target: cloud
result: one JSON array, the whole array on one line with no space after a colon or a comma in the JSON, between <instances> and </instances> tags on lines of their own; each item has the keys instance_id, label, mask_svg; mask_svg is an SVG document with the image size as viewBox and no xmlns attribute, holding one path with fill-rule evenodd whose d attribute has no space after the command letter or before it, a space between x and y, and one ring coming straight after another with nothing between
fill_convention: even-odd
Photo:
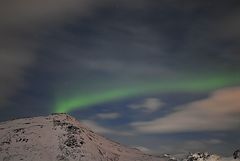
<instances>
[{"instance_id":1,"label":"cloud","mask_svg":"<svg viewBox=\"0 0 240 161\"><path fill-rule=\"evenodd\" d=\"M59 63L63 69L70 68L78 71L84 69L86 70L91 69L99 75L105 75L100 72L106 72L123 79L129 79L125 82L134 81L135 77L140 78L139 80L147 79L162 75L171 75L176 73L175 68L179 63L184 66L193 63L198 65L204 64L214 64L216 59L209 59L209 53L205 52L208 45L212 48L217 48L217 46L213 47L217 36L217 40L222 40L221 44L230 44L225 42L226 38L231 42L235 42L234 38L238 38L239 34L238 25L239 10L236 6L231 13L225 10L220 14L216 14L221 5L225 7L224 3L205 3L205 1L199 1L195 2L187 1L180 3L175 0L171 1L166 0L159 2L143 0L130 2L125 0L114 1L106 0L95 1L81 0L54 0L50 1L44 0L40 1L26 0L20 1L16 0L0 2L0 63L0 105L23 88L27 84L26 77L28 70L33 68L39 57L38 49L45 50L47 44L52 47L53 51L61 50L63 45L56 42L51 42L44 37L48 34L52 36L52 31L57 31L64 32L66 24L77 25L82 18L91 17L91 20L96 21L88 26L89 30L95 26L94 35L89 34L86 38L79 29L80 35L74 32L70 34L65 32L70 38L63 37L63 40L72 46L76 45L77 50L76 64L71 62L71 65ZM237 45L229 47L225 50L220 49L223 53L217 55L225 57L222 61L227 64L226 59L230 59L229 63L232 67L234 61L237 67L239 64L239 55L237 51L239 47ZM187 13L183 15L196 15L194 11L203 9L209 11L210 16L199 18L193 18L186 16L181 16L181 13ZM91 40L90 50L85 52L79 49L79 41L73 39L73 35L86 42ZM94 14L101 11L101 7L106 8L117 8L110 17ZM170 36L177 31L185 36L179 35L185 40L180 42L175 41L176 37ZM131 10L136 7L144 8L146 18L140 19L135 17L142 17L142 11L138 16L138 10ZM179 12L180 16L169 16L168 10ZM159 22L152 19L155 12L160 15ZM69 58L72 52L67 49L63 54ZM49 70L56 69L55 73L63 71L53 65ZM177 54L172 55L171 49L181 51ZM184 24L184 32L179 31L181 24ZM124 14L129 14L129 17L124 19L120 18ZM183 46L184 51L179 50L177 46ZM60 52L56 52L57 57L61 57ZM196 52L201 51L199 55L191 54ZM220 61L220 67L225 66ZM83 65L77 68L73 65ZM218 21L212 14L217 15ZM200 56L204 61L199 61ZM209 60L212 63L204 63ZM226 8L233 8L228 6L226 4ZM87 55L85 59L83 52ZM98 47L93 45L98 43ZM202 53L207 53L205 57ZM189 63L189 59L194 60ZM40 64L44 66L47 64Z\"/></svg>"},{"instance_id":2,"label":"cloud","mask_svg":"<svg viewBox=\"0 0 240 161\"><path fill-rule=\"evenodd\" d=\"M50 1L44 0L40 1L26 0L21 1L15 0L10 1L1 1L0 4L0 55L0 96L0 107L3 107L5 102L11 97L19 92L26 84L26 76L29 69L32 69L37 62L39 57L38 49L47 48L42 43L46 38L44 37L53 31L60 30L64 25L75 22L80 20L89 16L94 16L95 10L102 7L111 6L111 4L120 4L126 6L130 3L123 1L114 2L107 0L94 1L82 0L71 0L67 1L63 0L54 0ZM100 63L104 69L104 65L110 63ZM100 68L97 62L92 63L96 65ZM51 42L48 44L53 44L56 42ZM134 5L130 6L134 8Z\"/></svg>"},{"instance_id":3,"label":"cloud","mask_svg":"<svg viewBox=\"0 0 240 161\"><path fill-rule=\"evenodd\" d=\"M141 146L132 146L132 148L135 148L145 153L151 153L153 151L148 148Z\"/></svg>"},{"instance_id":4,"label":"cloud","mask_svg":"<svg viewBox=\"0 0 240 161\"><path fill-rule=\"evenodd\" d=\"M111 134L115 132L107 128L103 127L99 125L93 121L89 120L81 120L80 122L87 126L89 128L93 130L94 132L102 134Z\"/></svg>"},{"instance_id":5,"label":"cloud","mask_svg":"<svg viewBox=\"0 0 240 161\"><path fill-rule=\"evenodd\" d=\"M150 147L155 150L151 153L156 154L161 154L166 153L171 154L175 156L184 156L190 152L193 153L201 151L206 151L212 153L222 153L229 155L227 151L222 152L223 149L219 148L220 147L227 147L231 149L228 144L228 143L218 139L191 139L187 140L165 140L160 143L162 144L156 145L154 148Z\"/></svg>"},{"instance_id":6,"label":"cloud","mask_svg":"<svg viewBox=\"0 0 240 161\"><path fill-rule=\"evenodd\" d=\"M236 87L234 88L228 88L217 91L211 94L209 98L203 100L197 101L178 107L176 111L164 117L155 119L151 121L141 122L135 122L130 125L139 132L146 133L171 133L186 132L209 131L215 131L230 130L239 128L240 122L240 99L239 101L240 93L240 87Z\"/></svg>"},{"instance_id":7,"label":"cloud","mask_svg":"<svg viewBox=\"0 0 240 161\"><path fill-rule=\"evenodd\" d=\"M120 117L120 114L118 113L99 113L98 115L97 113L97 118L104 119L115 119Z\"/></svg>"},{"instance_id":8,"label":"cloud","mask_svg":"<svg viewBox=\"0 0 240 161\"><path fill-rule=\"evenodd\" d=\"M111 59L101 58L103 59L85 59L81 60L81 62L82 66L88 69L97 71L106 72L108 73L126 75L127 77L140 76L154 76L160 74L169 74L169 75L174 73L172 70L166 67L161 66L158 64L153 64L149 65L148 63L141 61L131 60L133 61L120 60L115 58ZM148 46L142 47L144 49L140 50L143 52L143 50L148 50ZM134 48L134 47L129 46L125 48L130 50ZM114 45L114 41L110 42L109 43L109 44ZM126 38L125 42L129 41L126 36ZM139 50L138 46L137 48L136 46L136 50ZM122 45L125 43L121 43ZM154 50L158 50L157 48ZM144 52L147 53L147 51ZM129 52L131 51L126 51Z\"/></svg>"},{"instance_id":9,"label":"cloud","mask_svg":"<svg viewBox=\"0 0 240 161\"><path fill-rule=\"evenodd\" d=\"M223 141L219 139L211 139L207 141L209 144L219 144L223 143Z\"/></svg>"},{"instance_id":10,"label":"cloud","mask_svg":"<svg viewBox=\"0 0 240 161\"><path fill-rule=\"evenodd\" d=\"M3 24L8 25L18 25L18 27L22 26L26 27L25 25L29 26L34 25L39 25L41 26L47 23L58 23L64 21L73 20L74 17L82 16L92 11L92 7L100 3L84 0L71 0L67 1L63 0L55 0L49 1L45 0L39 1L28 0L24 0L20 2L16 0L14 0L10 2L9 1L5 1L1 2L1 5L0 9L1 9L2 20L4 20Z\"/></svg>"},{"instance_id":11,"label":"cloud","mask_svg":"<svg viewBox=\"0 0 240 161\"><path fill-rule=\"evenodd\" d=\"M123 136L132 136L133 134L133 133L125 131L120 131L114 130L101 126L95 122L90 120L81 120L80 122L82 123L95 132L101 134L109 134Z\"/></svg>"},{"instance_id":12,"label":"cloud","mask_svg":"<svg viewBox=\"0 0 240 161\"><path fill-rule=\"evenodd\" d=\"M37 49L41 47L41 41L50 28L60 27L61 25L74 19L85 16L94 11L95 7L101 4L94 1L80 0L72 0L68 1L62 0L57 0L49 1L45 0L41 1L26 0L20 1L14 0L12 1L0 1L0 6L0 54L0 108L5 106L10 97L18 93L18 91L26 86L26 77L28 69L31 69L37 61L38 57Z\"/></svg>"},{"instance_id":13,"label":"cloud","mask_svg":"<svg viewBox=\"0 0 240 161\"><path fill-rule=\"evenodd\" d=\"M145 99L142 103L138 104L133 104L129 105L129 108L134 109L141 109L145 111L146 112L153 112L161 108L163 108L161 107L165 104L157 98L149 98Z\"/></svg>"},{"instance_id":14,"label":"cloud","mask_svg":"<svg viewBox=\"0 0 240 161\"><path fill-rule=\"evenodd\" d=\"M0 31L1 36L0 39L0 93L0 109L3 104L4 104L8 103L7 98L15 94L16 94L17 90L24 87L26 85L25 82L25 78L26 74L25 70L33 65L36 59L36 57L33 53L34 47L35 49L36 44L27 40L23 40L15 35L14 34L2 33L2 31Z\"/></svg>"}]
</instances>

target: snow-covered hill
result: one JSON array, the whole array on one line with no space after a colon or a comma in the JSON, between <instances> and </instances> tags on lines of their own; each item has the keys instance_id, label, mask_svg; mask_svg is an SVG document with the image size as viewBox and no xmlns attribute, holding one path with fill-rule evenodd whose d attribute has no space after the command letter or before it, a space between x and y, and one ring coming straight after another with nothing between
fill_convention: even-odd
<instances>
[{"instance_id":1,"label":"snow-covered hill","mask_svg":"<svg viewBox=\"0 0 240 161\"><path fill-rule=\"evenodd\" d=\"M26 118L9 121L0 123L0 161L57 161L55 160L64 161L166 161L166 159L145 154L136 149L130 148L123 146L118 143L109 140L95 133L80 123L74 118L66 114L56 114L45 117Z\"/></svg>"},{"instance_id":2,"label":"snow-covered hill","mask_svg":"<svg viewBox=\"0 0 240 161\"><path fill-rule=\"evenodd\" d=\"M190 153L184 157L182 158L178 158L174 156L172 156L169 154L164 154L163 157L167 159L169 160L167 161L240 161L240 158L238 157L231 156L229 157L222 157L218 155L214 154L210 154L206 152L202 153L200 152L196 152L198 153Z\"/></svg>"}]
</instances>

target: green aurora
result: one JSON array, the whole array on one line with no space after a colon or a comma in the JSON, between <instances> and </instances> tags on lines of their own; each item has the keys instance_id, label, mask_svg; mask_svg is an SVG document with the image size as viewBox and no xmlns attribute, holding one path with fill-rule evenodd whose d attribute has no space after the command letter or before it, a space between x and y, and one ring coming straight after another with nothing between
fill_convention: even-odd
<instances>
[{"instance_id":1,"label":"green aurora","mask_svg":"<svg viewBox=\"0 0 240 161\"><path fill-rule=\"evenodd\" d=\"M89 92L78 94L74 97L70 98L64 97L59 97L56 99L55 106L52 112L57 113L67 113L73 110L79 109L88 108L95 105L113 101L122 100L128 98L147 95L150 94L157 94L171 92L190 92L192 93L209 92L213 90L230 86L239 85L240 83L240 74L232 73L226 73L228 74L223 74L207 75L207 74L203 77L193 75L188 79L184 79L182 78L176 79L152 81L141 83L132 84L128 86L120 87L111 89L107 89L100 91L89 93Z\"/></svg>"}]
</instances>

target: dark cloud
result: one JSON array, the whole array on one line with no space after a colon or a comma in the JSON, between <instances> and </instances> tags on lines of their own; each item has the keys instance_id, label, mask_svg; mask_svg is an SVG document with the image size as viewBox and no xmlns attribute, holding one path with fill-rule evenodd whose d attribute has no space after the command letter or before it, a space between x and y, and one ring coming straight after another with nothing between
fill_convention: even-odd
<instances>
[{"instance_id":1,"label":"dark cloud","mask_svg":"<svg viewBox=\"0 0 240 161\"><path fill-rule=\"evenodd\" d=\"M2 36L0 37L1 46L1 101L5 100L11 93L15 93L17 89L24 86L26 71L40 64L39 68L49 71L53 74L59 73L59 69L61 69L62 74L66 73L67 77L72 78L69 73L73 74L77 71L81 71L81 73L91 73L97 77L103 74L116 79L123 78L139 78L154 77L158 75L173 75L180 70L185 71L193 67L197 70L210 70L214 71L229 70L238 70L240 66L238 62L240 58L238 53L239 49L239 7L238 2L233 0L228 2L211 1L191 1L187 0L180 2L175 0L167 1L148 1L144 0L131 2L122 0L112 2L107 0L99 1L87 1L83 0L79 1L73 0L67 2L63 1L44 1L34 2L30 0L26 0L22 2L14 1L1 1L0 32ZM40 54L39 49L48 54ZM52 62L45 64L42 61Z\"/></svg>"},{"instance_id":2,"label":"dark cloud","mask_svg":"<svg viewBox=\"0 0 240 161\"><path fill-rule=\"evenodd\" d=\"M74 0L67 1L61 0L56 1L58 0L49 1L45 0L36 2L36 1L29 0L25 0L20 2L16 0L11 0L13 1L2 1L1 4L1 15L5 15L0 18L3 20L1 23L7 26L13 26L17 25L17 27L23 27L23 28L27 27L31 28L32 26L37 27L45 25L49 23L53 23L52 24L61 22L65 22L71 20L75 17L80 17L84 16L92 11L93 7L94 6L98 4L98 2L89 1L85 0L78 0L80 1ZM103 2L105 1L100 1Z\"/></svg>"},{"instance_id":3,"label":"dark cloud","mask_svg":"<svg viewBox=\"0 0 240 161\"><path fill-rule=\"evenodd\" d=\"M29 0L21 1L21 2L13 0L14 1L0 1L0 32L1 36L0 41L0 80L1 78L0 86L1 90L0 95L1 106L3 106L9 96L15 95L18 90L26 85L25 79L26 71L33 66L38 56L37 50L41 45L41 39L44 38L44 32L48 31L50 28L57 27L77 17L81 17L85 16L91 12L93 7L96 3L91 3L83 0L79 1L72 0L67 2L65 1L40 1L38 2Z\"/></svg>"},{"instance_id":4,"label":"dark cloud","mask_svg":"<svg viewBox=\"0 0 240 161\"><path fill-rule=\"evenodd\" d=\"M123 0L113 1L104 0L100 1L75 0L65 1L45 1L34 2L30 0L19 1L1 1L0 10L0 32L1 36L0 41L0 72L1 102L5 102L19 90L26 86L26 75L35 70L48 73L57 80L56 86L63 86L67 82L75 85L80 79L83 83L86 78L102 80L106 79L118 81L133 81L137 79L153 79L159 76L170 76L193 69L202 72L208 71L212 72L231 71L236 71L240 69L239 62L240 58L238 53L239 49L239 2L234 0L226 2L222 1L195 1L185 0L180 2L176 0L152 1L127 1ZM75 74L81 71L81 75Z\"/></svg>"},{"instance_id":5,"label":"dark cloud","mask_svg":"<svg viewBox=\"0 0 240 161\"><path fill-rule=\"evenodd\" d=\"M29 38L23 36L19 36L23 33L9 33L8 30L5 34L4 30L1 30L0 33L1 33L0 44L0 89L1 87L0 94L0 98L1 106L4 101L6 104L7 97L12 95L16 93L16 89L22 87L26 84L25 83L24 79L25 69L33 65L35 60L35 56L33 53L33 51L36 45L35 43L29 40L26 40Z\"/></svg>"}]
</instances>

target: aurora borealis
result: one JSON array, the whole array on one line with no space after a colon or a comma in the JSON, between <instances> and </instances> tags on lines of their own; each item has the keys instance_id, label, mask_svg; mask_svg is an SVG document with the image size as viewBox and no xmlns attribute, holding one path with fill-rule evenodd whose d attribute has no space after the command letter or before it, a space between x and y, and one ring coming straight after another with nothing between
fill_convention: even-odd
<instances>
[{"instance_id":1,"label":"aurora borealis","mask_svg":"<svg viewBox=\"0 0 240 161\"><path fill-rule=\"evenodd\" d=\"M126 87L98 92L95 91L93 94L83 94L78 96L74 98L69 98L65 100L64 98L60 98L56 103L54 111L56 113L67 113L73 110L85 108L102 103L131 97L157 93L170 92L207 92L228 86L238 85L240 81L240 73L235 73L237 74L232 74L212 75L202 79L197 76L189 79L177 80L177 78L174 80L163 80L141 84L137 84Z\"/></svg>"},{"instance_id":2,"label":"aurora borealis","mask_svg":"<svg viewBox=\"0 0 240 161\"><path fill-rule=\"evenodd\" d=\"M21 117L28 117L58 113L68 113L84 123L98 133L132 147L143 147L152 153L160 154L165 153L185 154L189 152L204 151L228 155L239 146L240 124L240 71L240 22L240 0L219 1L215 0L181 0L129 0L100 0L96 1L80 0L67 1L63 0L20 1L0 1L0 118L0 122Z\"/></svg>"}]
</instances>

